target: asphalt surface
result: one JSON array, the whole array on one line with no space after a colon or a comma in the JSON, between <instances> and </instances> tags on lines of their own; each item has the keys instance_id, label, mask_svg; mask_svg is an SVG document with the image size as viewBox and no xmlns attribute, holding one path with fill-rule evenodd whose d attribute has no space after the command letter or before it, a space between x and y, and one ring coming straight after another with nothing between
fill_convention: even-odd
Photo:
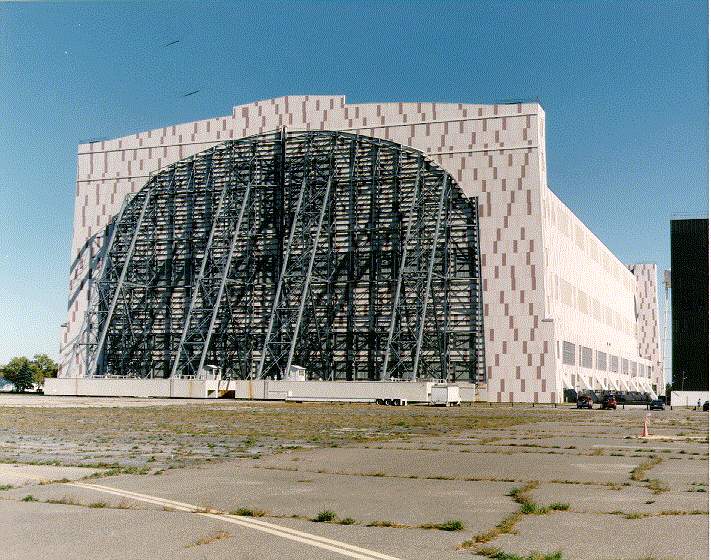
<instances>
[{"instance_id":1,"label":"asphalt surface","mask_svg":"<svg viewBox=\"0 0 711 560\"><path fill-rule=\"evenodd\" d=\"M385 441L352 442L340 447L285 449L251 458L234 458L143 474L100 477L102 469L44 465L0 465L0 487L14 486L0 491L0 557L16 560L105 558L126 560L135 558L286 559L343 558L421 560L476 557L476 548L461 548L462 543L490 530L521 507L509 494L512 489L529 484L528 499L538 505L565 504L568 510L521 516L513 533L497 535L486 544L511 554L561 551L565 560L708 559L708 416L690 411L668 411L654 417L655 440L636 438L645 410L582 413L561 410L536 412L539 421L506 427L468 430L462 433ZM449 531L420 527L440 524L450 520L461 521L463 530ZM333 511L337 519L329 523L312 521L323 510ZM241 508L262 512L260 518L230 515ZM643 473L634 481L630 471L646 463ZM337 521L351 517L353 524L343 525Z\"/></svg>"}]
</instances>

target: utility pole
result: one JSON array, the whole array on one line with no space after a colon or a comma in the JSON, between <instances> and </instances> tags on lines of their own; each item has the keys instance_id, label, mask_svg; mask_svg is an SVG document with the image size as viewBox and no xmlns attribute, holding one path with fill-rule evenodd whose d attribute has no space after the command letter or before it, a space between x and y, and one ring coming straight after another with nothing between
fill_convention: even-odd
<instances>
[{"instance_id":1,"label":"utility pole","mask_svg":"<svg viewBox=\"0 0 711 560\"><path fill-rule=\"evenodd\" d=\"M671 369L671 352L669 352L669 327L671 276L671 270L665 270L663 278L664 282L665 294L664 307L661 360L662 358L663 378L664 388L666 391L666 385L667 381L670 377Z\"/></svg>"}]
</instances>

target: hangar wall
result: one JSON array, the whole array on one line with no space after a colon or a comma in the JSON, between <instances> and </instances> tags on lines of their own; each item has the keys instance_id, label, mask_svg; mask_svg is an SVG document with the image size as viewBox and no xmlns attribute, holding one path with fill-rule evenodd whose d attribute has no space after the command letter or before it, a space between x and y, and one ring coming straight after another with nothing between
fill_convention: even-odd
<instances>
[{"instance_id":1,"label":"hangar wall","mask_svg":"<svg viewBox=\"0 0 711 560\"><path fill-rule=\"evenodd\" d=\"M561 314L559 320L547 321L546 296L554 291L556 271L547 274L545 246L554 247L554 239L546 236L544 208L556 204L546 184L545 113L538 103L487 105L443 103L393 103L347 104L344 96L288 96L235 107L231 115L166 127L110 140L79 145L68 320L62 336L62 376L83 376L82 346L77 341L86 310L87 285L97 261L98 239L113 214L117 212L125 195L139 190L149 178L150 173L226 139L240 138L286 126L290 130L324 129L350 131L394 141L421 150L452 175L467 195L478 195L480 221L486 351L487 394L490 401L561 401L563 389L561 359L556 354L557 332L568 333L565 323L578 324L580 313ZM634 321L633 293L626 289L610 298L621 321L609 327L610 336L619 334L630 346L631 338L625 329ZM578 344L593 345L584 339L595 331L580 327ZM578 219L578 227L589 237L591 246L602 245ZM632 273L620 271L620 285L633 284ZM615 271L623 266L615 259Z\"/></svg>"}]
</instances>

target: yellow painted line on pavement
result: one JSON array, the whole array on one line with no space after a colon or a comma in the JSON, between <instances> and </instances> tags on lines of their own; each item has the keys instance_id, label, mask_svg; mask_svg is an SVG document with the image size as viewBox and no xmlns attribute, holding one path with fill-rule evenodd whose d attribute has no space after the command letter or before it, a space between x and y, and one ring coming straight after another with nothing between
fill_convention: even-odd
<instances>
[{"instance_id":1,"label":"yellow painted line on pavement","mask_svg":"<svg viewBox=\"0 0 711 560\"><path fill-rule=\"evenodd\" d=\"M400 560L395 557L332 539L263 521L251 517L239 516L208 510L196 505L143 494L98 484L90 484L79 482L70 482L65 485L112 494L122 497L175 509L179 511L188 512L260 531L294 541L334 552L352 558L363 560Z\"/></svg>"}]
</instances>

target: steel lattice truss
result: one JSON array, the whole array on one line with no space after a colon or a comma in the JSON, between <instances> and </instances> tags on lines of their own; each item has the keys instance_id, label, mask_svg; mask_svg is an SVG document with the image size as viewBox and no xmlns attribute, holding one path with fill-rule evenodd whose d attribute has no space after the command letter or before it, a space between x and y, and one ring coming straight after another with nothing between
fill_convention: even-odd
<instances>
[{"instance_id":1,"label":"steel lattice truss","mask_svg":"<svg viewBox=\"0 0 711 560\"><path fill-rule=\"evenodd\" d=\"M383 140L332 131L281 132L227 142L163 169L125 203L106 231L98 277L92 285L85 334L88 375L148 377L197 376L208 366L218 367L227 378L281 377L291 364L305 365L311 377L330 379L442 378L475 381L484 379L484 352L477 208L475 199L467 199L449 175L416 150Z\"/></svg>"}]
</instances>

